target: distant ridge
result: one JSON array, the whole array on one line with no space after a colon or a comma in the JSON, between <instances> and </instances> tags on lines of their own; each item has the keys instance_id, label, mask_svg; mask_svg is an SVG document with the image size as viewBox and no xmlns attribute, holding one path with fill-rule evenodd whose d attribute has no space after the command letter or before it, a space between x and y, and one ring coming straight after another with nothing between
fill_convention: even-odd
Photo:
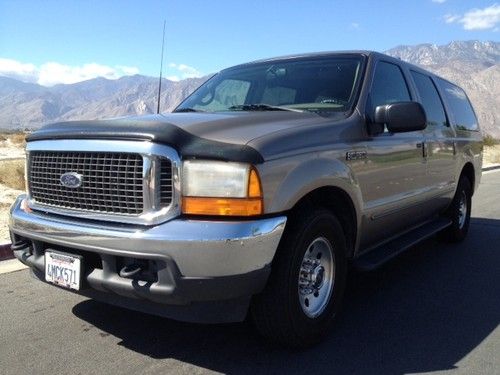
<instances>
[{"instance_id":1,"label":"distant ridge","mask_svg":"<svg viewBox=\"0 0 500 375\"><path fill-rule=\"evenodd\" d=\"M60 121L83 119L98 119L122 116L155 113L158 78L135 75L113 80L98 78L73 84L62 84L51 87L28 83L5 77L0 77L0 129L35 129L46 123ZM500 42L454 41L446 45L423 44L412 46L399 46L384 52L406 61L422 66L463 87L467 92L479 117L482 129L486 132L500 139ZM170 111L209 77L187 79L177 82L162 79L161 109L165 112Z\"/></svg>"},{"instance_id":2,"label":"distant ridge","mask_svg":"<svg viewBox=\"0 0 500 375\"><path fill-rule=\"evenodd\" d=\"M97 78L72 84L61 84L50 87L46 87L35 84L21 82L14 79L0 76L0 129L35 129L48 122L88 119L98 119L131 115L138 115L155 113L157 102L158 78L139 75L126 76L116 80L110 80L103 78ZM192 92L208 78L193 78L175 82L166 79L162 80L161 110L166 112L172 110L178 103Z\"/></svg>"}]
</instances>

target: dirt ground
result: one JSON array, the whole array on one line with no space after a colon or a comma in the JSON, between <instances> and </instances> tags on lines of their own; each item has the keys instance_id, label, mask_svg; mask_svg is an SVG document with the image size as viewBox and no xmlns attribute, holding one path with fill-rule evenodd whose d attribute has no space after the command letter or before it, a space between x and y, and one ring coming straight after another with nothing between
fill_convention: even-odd
<instances>
[{"instance_id":1,"label":"dirt ground","mask_svg":"<svg viewBox=\"0 0 500 375\"><path fill-rule=\"evenodd\" d=\"M22 145L14 143L10 138L3 140L0 134L0 160L5 159L10 159L25 158L25 153L24 148Z\"/></svg>"}]
</instances>

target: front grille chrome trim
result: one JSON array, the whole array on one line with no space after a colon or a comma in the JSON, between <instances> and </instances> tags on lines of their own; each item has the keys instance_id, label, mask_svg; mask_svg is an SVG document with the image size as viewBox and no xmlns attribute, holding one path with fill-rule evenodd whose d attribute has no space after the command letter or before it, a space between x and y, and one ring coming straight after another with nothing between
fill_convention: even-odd
<instances>
[{"instance_id":1,"label":"front grille chrome trim","mask_svg":"<svg viewBox=\"0 0 500 375\"><path fill-rule=\"evenodd\" d=\"M145 141L106 140L49 140L28 142L26 149L26 155L28 162L30 158L30 152L37 151L74 152L86 152L125 153L142 155L143 161L142 179L143 197L143 212L138 215L126 215L115 213L107 213L81 210L77 209L58 207L41 203L32 198L28 191L28 204L31 209L55 214L88 219L116 222L129 224L154 225L167 221L180 215L180 174L181 162L178 154L172 147ZM160 174L161 164L166 159L171 163L171 181L172 185L171 192L172 196L169 205L162 204L160 200Z\"/></svg>"}]
</instances>

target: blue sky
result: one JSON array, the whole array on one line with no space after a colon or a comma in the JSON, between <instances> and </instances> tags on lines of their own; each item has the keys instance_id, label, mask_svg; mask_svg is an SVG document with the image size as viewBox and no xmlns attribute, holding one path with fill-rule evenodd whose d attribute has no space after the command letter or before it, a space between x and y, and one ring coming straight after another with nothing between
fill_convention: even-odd
<instances>
[{"instance_id":1,"label":"blue sky","mask_svg":"<svg viewBox=\"0 0 500 375\"><path fill-rule=\"evenodd\" d=\"M500 4L494 1L430 0L368 1L300 0L206 1L196 0L132 1L122 0L54 1L0 0L0 74L46 85L62 82L69 83L100 76L115 78L127 74L158 75L163 19L167 21L166 47L164 76L179 79L207 74L232 65L261 58L301 52L350 49L370 49L383 51L398 45L410 45L422 43L446 44L453 40L500 40Z\"/></svg>"}]
</instances>

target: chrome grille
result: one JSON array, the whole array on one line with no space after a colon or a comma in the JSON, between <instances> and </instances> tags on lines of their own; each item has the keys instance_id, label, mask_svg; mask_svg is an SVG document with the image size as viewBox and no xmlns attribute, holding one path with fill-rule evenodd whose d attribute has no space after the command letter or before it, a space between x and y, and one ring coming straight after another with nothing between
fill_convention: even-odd
<instances>
[{"instance_id":1,"label":"chrome grille","mask_svg":"<svg viewBox=\"0 0 500 375\"><path fill-rule=\"evenodd\" d=\"M35 203L55 207L83 211L124 215L139 215L144 212L143 158L140 154L119 152L85 152L47 151L31 151L29 155L28 174L28 183L31 198ZM63 186L60 180L61 176L68 172L75 172L82 176L81 186L74 188Z\"/></svg>"},{"instance_id":2,"label":"chrome grille","mask_svg":"<svg viewBox=\"0 0 500 375\"><path fill-rule=\"evenodd\" d=\"M179 179L180 161L178 153L171 147L146 141L81 139L31 141L27 143L28 171L28 204L31 209L78 218L141 225L154 225L176 217L181 214L180 201L180 183Z\"/></svg>"},{"instance_id":3,"label":"chrome grille","mask_svg":"<svg viewBox=\"0 0 500 375\"><path fill-rule=\"evenodd\" d=\"M160 206L165 207L170 205L172 201L172 192L173 188L172 183L172 166L170 160L161 157L160 162Z\"/></svg>"}]
</instances>

